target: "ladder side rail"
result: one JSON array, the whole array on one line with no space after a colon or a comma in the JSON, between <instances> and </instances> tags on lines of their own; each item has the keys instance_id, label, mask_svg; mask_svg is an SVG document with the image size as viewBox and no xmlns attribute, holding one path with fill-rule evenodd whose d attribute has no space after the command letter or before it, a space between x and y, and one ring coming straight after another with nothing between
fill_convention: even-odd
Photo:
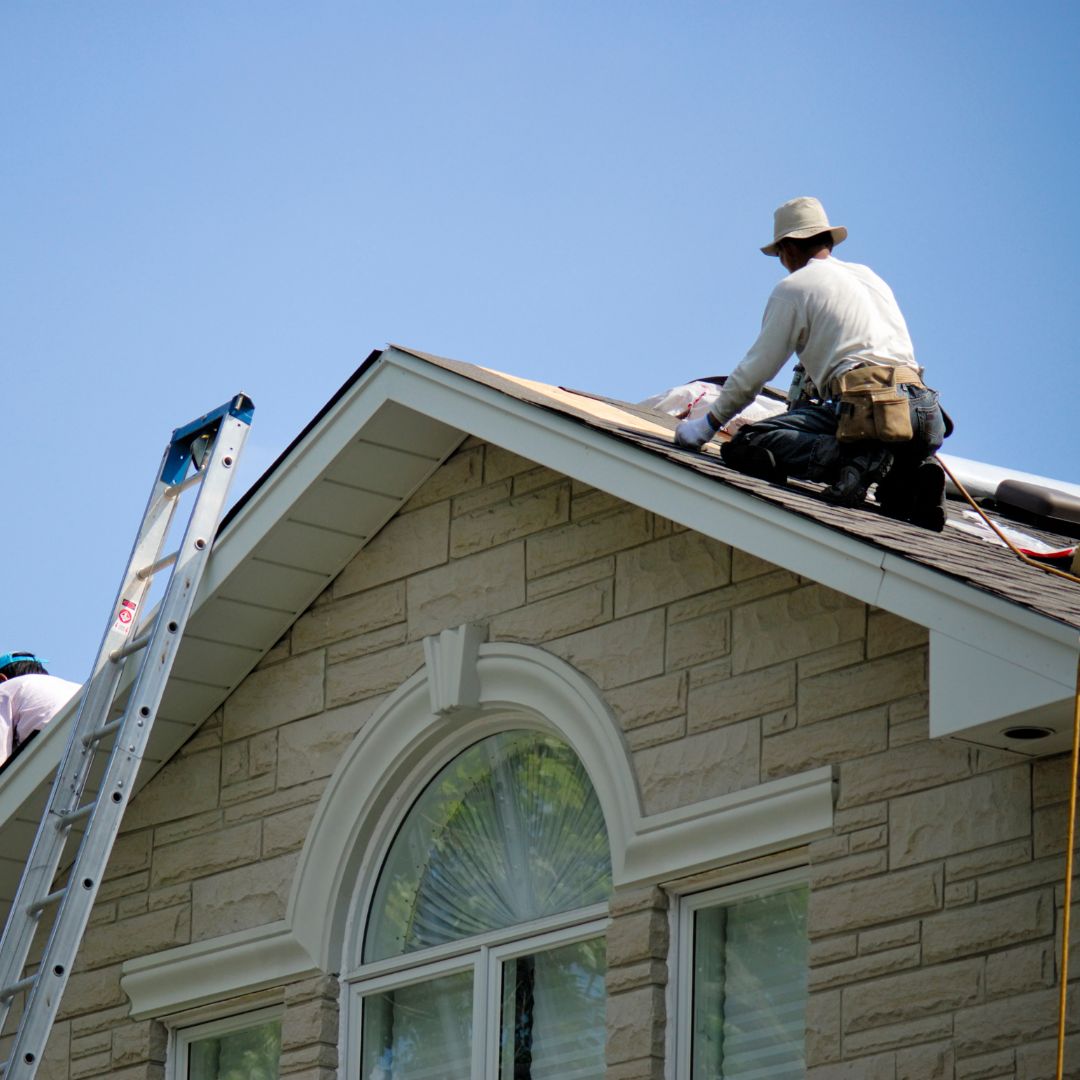
<instances>
[{"instance_id":1,"label":"ladder side rail","mask_svg":"<svg viewBox=\"0 0 1080 1080\"><path fill-rule=\"evenodd\" d=\"M97 895L167 681L223 511L236 460L248 430L248 423L228 417L223 421L204 470L206 474L191 515L145 655L145 661L130 694L127 708L95 804L69 876L70 886L62 898L41 960L41 976L29 991L24 1016L12 1046L6 1080L31 1077L42 1054Z\"/></svg>"},{"instance_id":2,"label":"ladder side rail","mask_svg":"<svg viewBox=\"0 0 1080 1080\"><path fill-rule=\"evenodd\" d=\"M92 676L87 686L83 702L77 715L49 806L50 813L59 813L76 809L94 754L82 741L105 721L116 695L126 665L112 660L112 653L137 635L141 627L145 598L152 584L151 579L140 580L137 571L157 558L166 540L176 505L170 500L150 525L134 549L114 607L112 621L104 636ZM121 616L131 612L131 620L125 623Z\"/></svg>"},{"instance_id":3,"label":"ladder side rail","mask_svg":"<svg viewBox=\"0 0 1080 1080\"><path fill-rule=\"evenodd\" d=\"M175 508L175 501L163 497L169 485L156 478L102 641L93 675L84 690L61 763L54 778L42 823L59 823L58 813L75 809L95 755L80 752L82 736L101 722L111 705L122 673L122 666L109 662L109 654L125 637L119 615L125 598L134 598L135 612L129 627L135 624L148 583L137 580L136 572L152 554L160 554ZM22 976L40 916L27 910L48 894L68 840L68 829L40 827L36 835L12 903L0 943L0 988L11 986ZM13 1000L0 1001L0 1030L6 1019ZM162 469L169 454L162 456Z\"/></svg>"},{"instance_id":4,"label":"ladder side rail","mask_svg":"<svg viewBox=\"0 0 1080 1080\"><path fill-rule=\"evenodd\" d=\"M170 453L167 448L115 599L109 624L105 630L90 679L86 685L48 805L51 814L75 809L93 758L92 754L83 754L80 747L83 738L104 721L114 701L125 666L111 660L112 653L138 634L144 617L144 601L153 581L139 576L139 569L157 560L168 534L176 508L176 502L170 495L171 485L160 477Z\"/></svg>"}]
</instances>

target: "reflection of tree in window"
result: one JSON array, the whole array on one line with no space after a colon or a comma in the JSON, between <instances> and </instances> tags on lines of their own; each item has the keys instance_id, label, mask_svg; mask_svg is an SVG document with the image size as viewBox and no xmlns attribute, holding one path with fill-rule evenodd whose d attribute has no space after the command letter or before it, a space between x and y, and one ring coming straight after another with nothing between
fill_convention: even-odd
<instances>
[{"instance_id":1,"label":"reflection of tree in window","mask_svg":"<svg viewBox=\"0 0 1080 1080\"><path fill-rule=\"evenodd\" d=\"M193 1041L188 1048L188 1080L277 1080L280 1055L281 1027L279 1020L273 1020L266 1023L215 1037Z\"/></svg>"},{"instance_id":2,"label":"reflection of tree in window","mask_svg":"<svg viewBox=\"0 0 1080 1080\"><path fill-rule=\"evenodd\" d=\"M500 1080L591 1080L604 1075L605 993L606 948L604 938L595 938L506 961L503 966L503 996L500 1038Z\"/></svg>"},{"instance_id":3,"label":"reflection of tree in window","mask_svg":"<svg viewBox=\"0 0 1080 1080\"><path fill-rule=\"evenodd\" d=\"M581 762L564 744L529 732L510 732L484 740L451 762L424 792L395 839L376 891L372 921L364 948L367 961L436 945L605 900L610 890L610 859L601 809Z\"/></svg>"},{"instance_id":4,"label":"reflection of tree in window","mask_svg":"<svg viewBox=\"0 0 1080 1080\"><path fill-rule=\"evenodd\" d=\"M472 982L471 971L402 987L365 998L363 1034L363 1076L368 1080L389 1080L400 1077L416 1080L429 1077L440 1080L467 1080L470 1066L472 1011Z\"/></svg>"},{"instance_id":5,"label":"reflection of tree in window","mask_svg":"<svg viewBox=\"0 0 1080 1080\"><path fill-rule=\"evenodd\" d=\"M363 950L365 963L411 954L439 945L581 909L607 900L611 886L610 858L602 812L584 768L572 751L557 739L527 730L490 736L456 757L434 778L411 809L392 844L375 891ZM603 938L560 942L557 938L548 949L527 949L491 968L489 978L500 979L499 1080L598 1080L604 1072L605 946ZM462 960L469 968L363 996L362 1080L468 1080L471 1074L473 1027L473 953Z\"/></svg>"},{"instance_id":6,"label":"reflection of tree in window","mask_svg":"<svg viewBox=\"0 0 1080 1080\"><path fill-rule=\"evenodd\" d=\"M801 886L698 911L695 916L692 1071L693 1080L742 1080L749 1077L791 1080L804 1076L805 1011L807 979L806 888Z\"/></svg>"}]
</instances>

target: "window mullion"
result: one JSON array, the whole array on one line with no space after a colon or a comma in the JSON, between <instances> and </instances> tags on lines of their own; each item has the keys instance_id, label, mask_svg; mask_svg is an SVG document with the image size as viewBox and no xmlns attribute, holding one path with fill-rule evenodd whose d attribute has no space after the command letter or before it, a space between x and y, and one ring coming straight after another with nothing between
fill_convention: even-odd
<instances>
[{"instance_id":1,"label":"window mullion","mask_svg":"<svg viewBox=\"0 0 1080 1080\"><path fill-rule=\"evenodd\" d=\"M675 979L676 1006L674 1015L677 1028L675 1043L676 1053L676 1080L690 1080L690 1055L692 1035L693 971L693 924L696 910L684 901L676 909L676 932L674 936L676 966Z\"/></svg>"},{"instance_id":2,"label":"window mullion","mask_svg":"<svg viewBox=\"0 0 1080 1080\"><path fill-rule=\"evenodd\" d=\"M495 1080L498 1075L498 1041L501 992L497 958L490 947L485 945L480 949L476 965L474 1008L474 1062L473 1073L475 1080Z\"/></svg>"}]
</instances>

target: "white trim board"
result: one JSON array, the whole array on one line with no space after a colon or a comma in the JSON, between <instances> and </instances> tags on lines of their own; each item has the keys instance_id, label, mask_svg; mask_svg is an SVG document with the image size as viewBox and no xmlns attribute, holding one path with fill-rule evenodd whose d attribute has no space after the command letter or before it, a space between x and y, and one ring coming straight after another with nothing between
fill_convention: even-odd
<instances>
[{"instance_id":1,"label":"white trim board","mask_svg":"<svg viewBox=\"0 0 1080 1080\"><path fill-rule=\"evenodd\" d=\"M313 973L353 969L381 862L399 821L432 775L460 749L495 731L528 725L554 733L572 748L586 767L605 815L616 887L649 884L803 845L831 831L835 785L831 768L825 767L659 814L644 815L629 755L618 724L599 692L574 668L540 648L508 643L479 645L468 679L476 688L476 702L438 718L432 711L430 679L439 679L440 655L451 639L441 634L427 640L430 663L390 696L353 739L326 787L299 860L284 921L126 961L121 982L137 1018L175 1013L221 997L235 996Z\"/></svg>"},{"instance_id":2,"label":"white trim board","mask_svg":"<svg viewBox=\"0 0 1080 1080\"><path fill-rule=\"evenodd\" d=\"M123 964L121 986L132 1002L131 1016L135 1019L158 1018L198 1006L318 974L319 970L300 944L286 920L265 925L131 959Z\"/></svg>"}]
</instances>

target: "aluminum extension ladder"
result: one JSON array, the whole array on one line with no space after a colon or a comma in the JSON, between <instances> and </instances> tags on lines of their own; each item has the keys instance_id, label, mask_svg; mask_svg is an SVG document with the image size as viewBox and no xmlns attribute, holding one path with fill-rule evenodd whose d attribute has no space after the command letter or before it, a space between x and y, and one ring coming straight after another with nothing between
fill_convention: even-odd
<instances>
[{"instance_id":1,"label":"aluminum extension ladder","mask_svg":"<svg viewBox=\"0 0 1080 1080\"><path fill-rule=\"evenodd\" d=\"M230 482L251 422L253 403L239 394L226 404L174 432L165 450L109 622L0 941L0 1031L18 995L26 993L11 1052L0 1068L4 1080L32 1080L39 1064L101 883L226 501ZM180 547L172 555L161 556L182 492L198 487ZM155 574L171 570L155 617L143 628L143 608ZM24 974L42 915L56 904L55 916L39 962ZM115 717L124 667L131 656L138 666L122 713ZM70 840L74 853L64 884L54 887L54 882Z\"/></svg>"}]
</instances>

